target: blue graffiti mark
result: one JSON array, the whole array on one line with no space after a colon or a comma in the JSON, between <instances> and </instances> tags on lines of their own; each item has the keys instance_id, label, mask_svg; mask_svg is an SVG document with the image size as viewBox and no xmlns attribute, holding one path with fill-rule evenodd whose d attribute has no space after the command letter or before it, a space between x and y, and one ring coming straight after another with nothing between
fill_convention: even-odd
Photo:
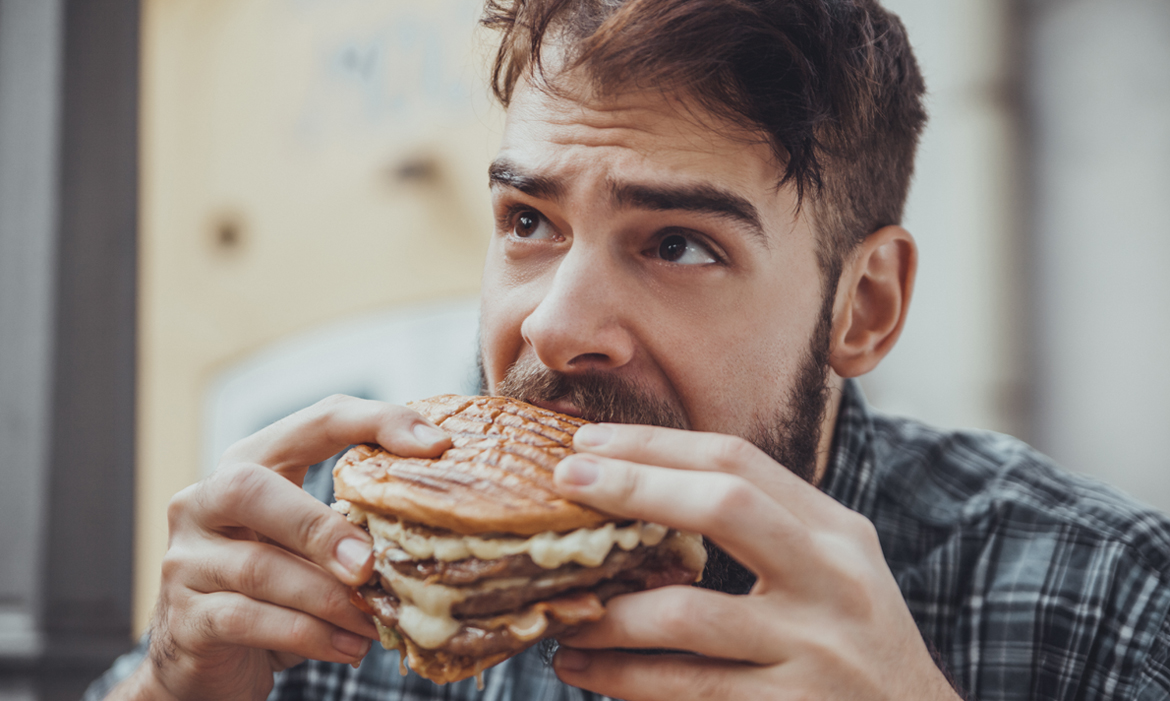
<instances>
[{"instance_id":1,"label":"blue graffiti mark","mask_svg":"<svg viewBox=\"0 0 1170 701\"><path fill-rule=\"evenodd\" d=\"M367 40L350 39L331 51L327 58L330 76L341 86L354 90L359 94L364 104L367 116L372 119L378 119L383 112L387 101L384 88L386 75L386 58L387 50L385 38L375 37Z\"/></svg>"},{"instance_id":2,"label":"blue graffiti mark","mask_svg":"<svg viewBox=\"0 0 1170 701\"><path fill-rule=\"evenodd\" d=\"M467 52L466 43L475 19L470 10L479 3L460 0L449 3L437 17L425 18L413 16L398 17L379 26L364 26L323 47L319 55L323 71L306 96L297 130L303 136L328 137L330 123L337 127L339 119L352 127L354 117L373 129L402 128L417 121L425 114L429 120L444 114L457 118L468 114L474 101L474 86L470 83L463 65ZM287 0L303 8L316 0ZM352 112L357 105L360 113Z\"/></svg>"}]
</instances>

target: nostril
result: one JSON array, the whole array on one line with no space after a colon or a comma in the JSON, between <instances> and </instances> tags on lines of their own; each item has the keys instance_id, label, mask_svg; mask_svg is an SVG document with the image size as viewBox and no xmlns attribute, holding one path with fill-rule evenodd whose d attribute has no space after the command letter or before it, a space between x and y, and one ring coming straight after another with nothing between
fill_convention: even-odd
<instances>
[{"instance_id":1,"label":"nostril","mask_svg":"<svg viewBox=\"0 0 1170 701\"><path fill-rule=\"evenodd\" d=\"M603 365L608 366L611 361L610 356L600 353L584 353L573 358L569 363L569 367L586 367L596 365Z\"/></svg>"}]
</instances>

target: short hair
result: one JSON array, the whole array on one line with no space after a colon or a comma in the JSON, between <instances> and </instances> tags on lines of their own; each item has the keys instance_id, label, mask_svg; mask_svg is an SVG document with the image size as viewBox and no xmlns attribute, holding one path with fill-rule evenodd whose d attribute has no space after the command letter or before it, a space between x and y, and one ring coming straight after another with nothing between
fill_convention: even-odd
<instances>
[{"instance_id":1,"label":"short hair","mask_svg":"<svg viewBox=\"0 0 1170 701\"><path fill-rule=\"evenodd\" d=\"M844 255L871 233L886 225L900 223L913 169L915 150L927 117L922 102L925 86L901 21L873 0L487 0L481 23L503 33L492 71L492 89L506 108L520 79L530 75L550 88L541 58L546 40L555 45L562 70L584 69L595 95L606 96L643 88L684 94L704 110L765 137L781 169L776 186L793 185L799 207L810 193L821 268L834 284Z\"/></svg>"}]
</instances>

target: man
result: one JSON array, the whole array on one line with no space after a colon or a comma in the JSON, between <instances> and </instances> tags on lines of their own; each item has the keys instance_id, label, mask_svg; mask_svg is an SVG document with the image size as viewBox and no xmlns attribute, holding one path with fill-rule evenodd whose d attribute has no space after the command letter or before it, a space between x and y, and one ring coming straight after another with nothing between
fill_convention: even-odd
<instances>
[{"instance_id":1,"label":"man","mask_svg":"<svg viewBox=\"0 0 1170 701\"><path fill-rule=\"evenodd\" d=\"M494 87L509 111L502 147L489 172L496 223L484 274L480 355L487 389L604 422L576 434L577 455L557 466L556 483L566 496L610 512L703 533L719 550L711 577L722 591L673 586L614 599L604 620L563 641L550 669L531 651L487 672L487 698L587 698L585 691L624 699L757 698L956 699L1169 698L1170 528L1164 518L1103 487L1059 472L1023 444L987 433L944 433L870 412L852 378L873 369L895 344L905 319L917 266L914 239L898 225L923 121L923 85L901 24L871 0L491 0L484 21L503 31ZM347 589L371 574L370 538L300 489L307 468L352 443L376 442L401 455L434 456L449 444L443 433L407 409L338 396L295 414L232 447L214 476L177 495L170 508L171 539L147 662L130 658L110 698L259 699L273 691L274 698L475 698L468 682L446 690L396 675L396 657L370 649L374 628L347 600Z\"/></svg>"}]
</instances>

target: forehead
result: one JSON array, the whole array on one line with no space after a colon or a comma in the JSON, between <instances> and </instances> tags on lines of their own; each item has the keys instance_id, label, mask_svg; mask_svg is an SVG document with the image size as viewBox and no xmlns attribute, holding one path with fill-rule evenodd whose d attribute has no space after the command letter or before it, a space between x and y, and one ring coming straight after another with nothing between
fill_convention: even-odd
<instances>
[{"instance_id":1,"label":"forehead","mask_svg":"<svg viewBox=\"0 0 1170 701\"><path fill-rule=\"evenodd\" d=\"M760 134L742 129L684 100L654 91L625 93L604 99L585 97L567 90L557 95L524 83L518 86L509 109L499 157L526 170L548 176L572 178L568 183L586 186L598 182L622 182L630 180L718 186L735 191L750 199L771 200L778 194L776 186L781 172L768 143Z\"/></svg>"}]
</instances>

